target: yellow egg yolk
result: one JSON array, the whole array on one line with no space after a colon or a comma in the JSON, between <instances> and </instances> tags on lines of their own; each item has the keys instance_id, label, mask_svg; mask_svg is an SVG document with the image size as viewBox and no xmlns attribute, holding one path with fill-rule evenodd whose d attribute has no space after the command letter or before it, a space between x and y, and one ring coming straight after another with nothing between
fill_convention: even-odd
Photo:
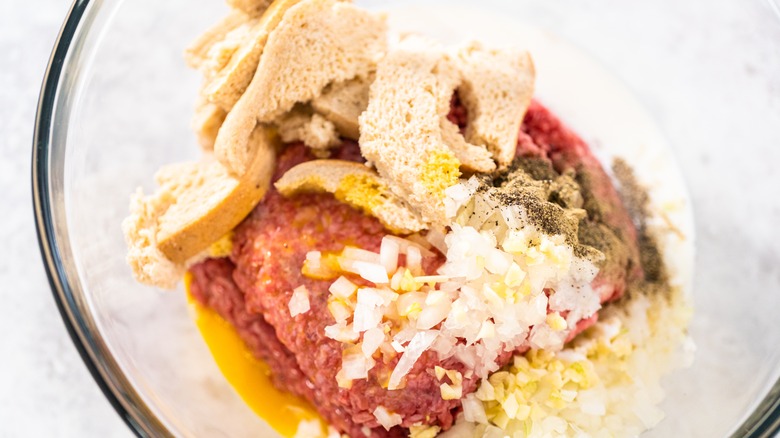
<instances>
[{"instance_id":1,"label":"yellow egg yolk","mask_svg":"<svg viewBox=\"0 0 780 438\"><path fill-rule=\"evenodd\" d=\"M309 402L297 396L277 389L271 381L269 365L254 357L238 334L235 328L214 311L195 300L190 293L191 277L188 273L185 277L185 285L188 301L192 310L196 324L216 363L228 382L251 409L283 437L293 437L301 420L321 419Z\"/></svg>"}]
</instances>

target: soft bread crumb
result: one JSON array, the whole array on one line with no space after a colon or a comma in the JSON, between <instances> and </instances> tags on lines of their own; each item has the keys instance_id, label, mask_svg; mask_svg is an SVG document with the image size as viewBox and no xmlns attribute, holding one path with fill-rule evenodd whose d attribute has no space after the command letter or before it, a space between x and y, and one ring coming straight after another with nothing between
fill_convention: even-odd
<instances>
[{"instance_id":1,"label":"soft bread crumb","mask_svg":"<svg viewBox=\"0 0 780 438\"><path fill-rule=\"evenodd\" d=\"M231 11L229 14L201 35L194 41L190 45L185 51L184 56L185 60L190 67L199 70L208 59L210 50L217 44L224 40L230 32L243 25L250 22L251 18L242 12L238 11Z\"/></svg>"},{"instance_id":2,"label":"soft bread crumb","mask_svg":"<svg viewBox=\"0 0 780 438\"><path fill-rule=\"evenodd\" d=\"M446 117L442 117L440 126L443 141L450 149L461 164L461 168L466 171L473 172L481 172L485 173L495 170L496 166L493 160L493 155L483 146L479 146L468 143L460 131L458 126L446 119Z\"/></svg>"},{"instance_id":3,"label":"soft bread crumb","mask_svg":"<svg viewBox=\"0 0 780 438\"><path fill-rule=\"evenodd\" d=\"M348 3L335 0L304 0L288 10L281 22L271 33L253 83L252 93L246 93L253 100L259 121L270 121L287 111L297 102L307 102L319 95L328 84L368 74L378 55L385 51L386 41L386 24L383 17L367 12Z\"/></svg>"},{"instance_id":4,"label":"soft bread crumb","mask_svg":"<svg viewBox=\"0 0 780 438\"><path fill-rule=\"evenodd\" d=\"M334 194L336 199L375 217L387 228L394 233L406 234L422 230L425 226L421 219L413 212L397 197L390 190L386 183L371 169L362 164L341 160L328 159L304 162L288 170L274 185L283 196L290 196L302 192L325 192Z\"/></svg>"},{"instance_id":5,"label":"soft bread crumb","mask_svg":"<svg viewBox=\"0 0 780 438\"><path fill-rule=\"evenodd\" d=\"M208 151L213 150L214 143L219 130L227 114L222 108L202 98L199 102L192 120L192 128L195 133L199 143L204 151Z\"/></svg>"},{"instance_id":6,"label":"soft bread crumb","mask_svg":"<svg viewBox=\"0 0 780 438\"><path fill-rule=\"evenodd\" d=\"M330 84L321 94L312 100L312 107L333 123L342 136L355 140L359 139L359 117L368 105L370 84L373 82L374 76L373 72L367 76L360 76L350 80Z\"/></svg>"},{"instance_id":7,"label":"soft bread crumb","mask_svg":"<svg viewBox=\"0 0 780 438\"><path fill-rule=\"evenodd\" d=\"M144 196L140 189L131 202L131 214L123 223L123 229L129 249L128 261L136 277L140 282L164 288L172 288L180 278L188 262L208 249L210 245L234 228L252 209L260 201L267 190L274 167L276 144L267 129L258 127L251 137L256 152L245 175L240 178L232 177L220 163L214 160L191 163L182 163L164 167L155 175L159 188L152 195Z\"/></svg>"},{"instance_id":8,"label":"soft bread crumb","mask_svg":"<svg viewBox=\"0 0 780 438\"><path fill-rule=\"evenodd\" d=\"M272 2L272 0L227 0L227 4L232 8L239 10L248 15L258 17L262 15Z\"/></svg>"},{"instance_id":9,"label":"soft bread crumb","mask_svg":"<svg viewBox=\"0 0 780 438\"><path fill-rule=\"evenodd\" d=\"M334 124L319 114L314 113L310 108L298 105L291 111L280 118L276 123L280 137L282 141L288 143L296 141L301 141L306 145L315 150L314 153L323 153L327 154L326 150L341 143Z\"/></svg>"},{"instance_id":10,"label":"soft bread crumb","mask_svg":"<svg viewBox=\"0 0 780 438\"><path fill-rule=\"evenodd\" d=\"M534 89L535 70L530 55L526 52L495 50L484 49L480 44L473 43L458 52L454 60L462 75L463 80L459 88L459 95L468 112L468 123L466 129L466 138L470 143L484 145L489 149L500 166L507 166L514 158L520 126L531 99Z\"/></svg>"},{"instance_id":11,"label":"soft bread crumb","mask_svg":"<svg viewBox=\"0 0 780 438\"><path fill-rule=\"evenodd\" d=\"M376 58L384 51L386 44L386 25L383 18L357 8L350 4L333 0L304 0L289 8L269 36L262 53L258 67L247 89L227 116L215 144L215 154L232 173L241 174L246 167L247 157L252 151L246 144L249 134L259 121L270 122L291 109L295 103L309 101L321 93L329 83L347 80L360 75L366 75L373 67ZM275 6L275 1L261 19L265 20Z\"/></svg>"},{"instance_id":12,"label":"soft bread crumb","mask_svg":"<svg viewBox=\"0 0 780 438\"><path fill-rule=\"evenodd\" d=\"M276 0L271 8L265 9L261 17L252 19L228 33L223 40L213 45L208 54L208 60L201 69L204 73L205 81L201 93L210 101L229 111L235 104L246 90L255 73L270 32L280 23L286 11L302 0Z\"/></svg>"},{"instance_id":13,"label":"soft bread crumb","mask_svg":"<svg viewBox=\"0 0 780 438\"><path fill-rule=\"evenodd\" d=\"M444 204L444 187L455 184L460 173L458 160L443 140L441 128L440 104L443 83L457 83L441 76L454 73L448 66L440 47L420 38L412 37L402 41L378 63L375 81L371 84L369 104L366 110L360 117L360 144L363 155L372 162L395 194L404 200L428 222L445 223Z\"/></svg>"},{"instance_id":14,"label":"soft bread crumb","mask_svg":"<svg viewBox=\"0 0 780 438\"><path fill-rule=\"evenodd\" d=\"M130 210L132 214L123 221L122 226L128 248L127 260L137 281L164 289L173 289L184 274L186 268L181 264L177 264L167 259L157 246L156 233L159 211L166 211L172 200L165 192L145 197L140 187L131 198Z\"/></svg>"}]
</instances>

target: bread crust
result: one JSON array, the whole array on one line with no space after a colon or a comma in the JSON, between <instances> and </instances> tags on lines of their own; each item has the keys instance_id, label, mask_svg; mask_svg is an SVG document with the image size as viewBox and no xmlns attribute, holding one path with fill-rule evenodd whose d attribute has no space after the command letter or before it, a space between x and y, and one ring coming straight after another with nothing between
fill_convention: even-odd
<instances>
[{"instance_id":1,"label":"bread crust","mask_svg":"<svg viewBox=\"0 0 780 438\"><path fill-rule=\"evenodd\" d=\"M290 196L302 192L324 192L333 194L339 200L377 218L387 228L396 234L408 234L427 228L420 217L405 205L403 201L392 193L386 183L374 170L362 164L350 161L330 159L322 159L302 163L288 170L275 184L276 189L284 196Z\"/></svg>"},{"instance_id":2,"label":"bread crust","mask_svg":"<svg viewBox=\"0 0 780 438\"><path fill-rule=\"evenodd\" d=\"M359 75L366 75L373 67L376 57L384 51L386 40L386 25L383 18L359 9L348 3L332 0L303 0L288 9L277 26L269 35L255 73L248 87L228 115L216 139L215 152L220 161L232 172L240 175L246 167L246 157L252 152L247 146L248 137L257 122L272 122L289 110L297 103L305 103L319 95L326 86L332 82L347 80ZM277 5L275 1L260 20L265 20Z\"/></svg>"},{"instance_id":3,"label":"bread crust","mask_svg":"<svg viewBox=\"0 0 780 438\"><path fill-rule=\"evenodd\" d=\"M162 168L156 176L159 187L154 194L145 197L140 190L131 200L131 214L123 223L123 229L129 249L128 260L137 279L144 283L166 288L175 285L188 261L205 250L215 241L238 225L262 198L268 189L273 171L278 141L267 128L257 127L251 136L256 152L246 173L240 179L233 176L216 160L176 164Z\"/></svg>"}]
</instances>

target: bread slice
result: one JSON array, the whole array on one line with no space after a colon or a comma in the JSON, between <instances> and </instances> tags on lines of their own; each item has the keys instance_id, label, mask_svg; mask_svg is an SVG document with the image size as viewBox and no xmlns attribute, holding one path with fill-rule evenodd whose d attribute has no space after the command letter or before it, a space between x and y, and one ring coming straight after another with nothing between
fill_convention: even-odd
<instances>
[{"instance_id":1,"label":"bread slice","mask_svg":"<svg viewBox=\"0 0 780 438\"><path fill-rule=\"evenodd\" d=\"M500 166L507 166L514 158L520 126L534 91L535 70L531 57L527 52L505 51L484 49L481 45L473 43L458 52L454 59L462 75L462 82L459 88L459 95L468 112L468 121L465 136L469 143L487 146Z\"/></svg>"},{"instance_id":2,"label":"bread slice","mask_svg":"<svg viewBox=\"0 0 780 438\"><path fill-rule=\"evenodd\" d=\"M227 114L225 110L218 106L208 101L204 98L200 98L192 120L192 128L195 133L199 143L204 151L212 151L214 143L219 130Z\"/></svg>"},{"instance_id":3,"label":"bread slice","mask_svg":"<svg viewBox=\"0 0 780 438\"><path fill-rule=\"evenodd\" d=\"M251 23L252 18L241 11L231 11L229 14L193 41L185 51L184 56L185 60L190 67L196 69L201 69L209 57L209 53L215 45L224 40L234 30Z\"/></svg>"},{"instance_id":4,"label":"bread slice","mask_svg":"<svg viewBox=\"0 0 780 438\"><path fill-rule=\"evenodd\" d=\"M248 21L246 25L239 27L228 34L224 40L214 45L209 52L209 62L204 63L206 79L201 93L210 101L229 111L245 91L252 79L258 66L259 61L270 33L280 22L288 9L302 0L276 0L271 7L265 8L261 18Z\"/></svg>"},{"instance_id":5,"label":"bread slice","mask_svg":"<svg viewBox=\"0 0 780 438\"><path fill-rule=\"evenodd\" d=\"M227 4L232 8L239 10L246 14L251 16L258 17L262 15L270 5L272 2L272 0L227 0Z\"/></svg>"},{"instance_id":6,"label":"bread slice","mask_svg":"<svg viewBox=\"0 0 780 438\"><path fill-rule=\"evenodd\" d=\"M392 191L420 213L424 221L442 224L446 222L444 211L444 189L458 182L460 162L443 141L439 108L442 79L440 75L453 74L447 67L440 47L418 37L411 37L403 40L378 63L375 81L371 85L369 103L366 110L360 117L360 145L362 154L375 165L379 173L388 183Z\"/></svg>"},{"instance_id":7,"label":"bread slice","mask_svg":"<svg viewBox=\"0 0 780 438\"><path fill-rule=\"evenodd\" d=\"M366 108L368 104L370 84L373 82L374 76L373 72L367 76L359 76L353 79L331 84L323 90L322 94L314 98L311 103L313 108L334 124L342 136L355 140L359 139L359 117Z\"/></svg>"},{"instance_id":8,"label":"bread slice","mask_svg":"<svg viewBox=\"0 0 780 438\"><path fill-rule=\"evenodd\" d=\"M440 118L440 127L443 141L449 148L460 162L462 170L469 172L490 172L496 169L496 165L493 160L493 156L484 146L480 146L468 143L460 131L459 127L451 122L445 116Z\"/></svg>"},{"instance_id":9,"label":"bread slice","mask_svg":"<svg viewBox=\"0 0 780 438\"><path fill-rule=\"evenodd\" d=\"M335 146L341 143L335 125L321 115L313 112L310 107L299 104L275 122L280 137L282 141L288 143L296 141L301 141L310 148L314 150L315 154L328 156L327 149Z\"/></svg>"},{"instance_id":10,"label":"bread slice","mask_svg":"<svg viewBox=\"0 0 780 438\"><path fill-rule=\"evenodd\" d=\"M388 187L375 171L359 163L341 160L325 159L305 162L290 169L275 183L275 187L283 196L290 196L302 192L325 192L333 194L338 200L375 217L393 233L408 234L424 229L425 225L418 215L412 211L397 197L390 191Z\"/></svg>"},{"instance_id":11,"label":"bread slice","mask_svg":"<svg viewBox=\"0 0 780 438\"><path fill-rule=\"evenodd\" d=\"M278 25L270 34L263 50L258 67L247 89L227 116L215 142L215 154L232 173L241 174L246 167L247 157L252 155L247 143L248 138L258 121L271 122L292 108L295 103L309 101L321 93L329 83L347 80L362 75L367 75L386 46L386 25L383 18L337 0L303 0L288 9ZM276 5L275 1L261 19L265 20Z\"/></svg>"},{"instance_id":12,"label":"bread slice","mask_svg":"<svg viewBox=\"0 0 780 438\"><path fill-rule=\"evenodd\" d=\"M139 190L131 201L131 214L123 223L123 229L129 249L128 260L139 282L169 289L176 284L188 261L205 250L214 242L238 225L262 198L266 192L273 172L277 142L267 128L258 127L251 136L256 152L246 173L241 178L235 178L216 160L177 164L165 167L159 171L156 177L159 187L153 195L146 196Z\"/></svg>"},{"instance_id":13,"label":"bread slice","mask_svg":"<svg viewBox=\"0 0 780 438\"><path fill-rule=\"evenodd\" d=\"M383 17L358 8L349 3L336 0L305 0L290 9L281 22L270 35L256 75L252 82L252 93L246 93L252 99L259 121L271 121L290 109L296 102L307 102L319 95L328 84L367 75L386 46L386 24Z\"/></svg>"}]
</instances>

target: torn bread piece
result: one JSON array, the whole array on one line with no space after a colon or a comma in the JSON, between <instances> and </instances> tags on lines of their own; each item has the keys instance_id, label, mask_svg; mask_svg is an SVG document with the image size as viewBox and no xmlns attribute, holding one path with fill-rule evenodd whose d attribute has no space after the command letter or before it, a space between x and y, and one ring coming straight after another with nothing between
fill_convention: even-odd
<instances>
[{"instance_id":1,"label":"torn bread piece","mask_svg":"<svg viewBox=\"0 0 780 438\"><path fill-rule=\"evenodd\" d=\"M239 10L248 15L258 17L262 15L268 8L272 2L272 0L226 0L228 5L232 8Z\"/></svg>"},{"instance_id":2,"label":"torn bread piece","mask_svg":"<svg viewBox=\"0 0 780 438\"><path fill-rule=\"evenodd\" d=\"M314 98L311 103L312 107L335 125L341 135L348 138L356 140L359 138L359 117L366 108L368 104L370 84L374 81L374 72L366 76L360 76L353 79L331 84L323 90L322 94Z\"/></svg>"},{"instance_id":3,"label":"torn bread piece","mask_svg":"<svg viewBox=\"0 0 780 438\"><path fill-rule=\"evenodd\" d=\"M364 156L376 166L382 176L391 182L392 191L405 200L429 222L444 223L444 190L456 182L461 170L472 172L489 172L497 168L490 153L484 146L467 143L456 125L447 119L453 94L461 82L461 74L441 46L419 37L412 36L404 39L379 62L375 79L370 88L368 108L360 117L360 145Z\"/></svg>"},{"instance_id":4,"label":"torn bread piece","mask_svg":"<svg viewBox=\"0 0 780 438\"><path fill-rule=\"evenodd\" d=\"M408 234L427 228L422 220L391 192L388 186L375 171L359 163L341 160L326 159L304 162L288 170L274 185L283 196L290 196L302 192L325 192L333 194L338 200L377 218L391 232L399 234Z\"/></svg>"},{"instance_id":5,"label":"torn bread piece","mask_svg":"<svg viewBox=\"0 0 780 438\"><path fill-rule=\"evenodd\" d=\"M156 177L159 188L151 195L145 197L140 189L131 200L131 215L124 220L122 227L129 248L128 261L138 281L163 288L172 288L181 277L188 261L206 249L214 242L238 225L266 193L274 169L277 143L267 128L258 127L251 136L256 152L246 173L241 178L235 178L216 160L176 164L162 168Z\"/></svg>"},{"instance_id":6,"label":"torn bread piece","mask_svg":"<svg viewBox=\"0 0 780 438\"><path fill-rule=\"evenodd\" d=\"M364 11L348 3L335 0L304 0L288 9L278 26L271 32L263 50L258 67L247 89L227 116L217 138L214 151L220 160L232 173L241 174L246 167L247 157L251 155L251 148L247 144L248 137L258 122L271 122L292 108L295 103L309 101L321 93L329 83L347 80L362 75L367 75L374 67L376 58L384 52L386 45L386 25L383 17ZM274 9L276 1L264 15L263 19Z\"/></svg>"},{"instance_id":7,"label":"torn bread piece","mask_svg":"<svg viewBox=\"0 0 780 438\"><path fill-rule=\"evenodd\" d=\"M184 57L186 62L191 68L200 70L209 58L209 53L214 46L225 40L230 33L243 26L250 25L252 18L240 11L231 11L229 14L202 34L189 45L185 50Z\"/></svg>"},{"instance_id":8,"label":"torn bread piece","mask_svg":"<svg viewBox=\"0 0 780 438\"><path fill-rule=\"evenodd\" d=\"M296 141L300 141L312 149L316 156L328 156L327 149L340 144L341 140L337 132L334 124L321 115L316 113L310 107L299 104L275 122L280 137L283 142L288 143Z\"/></svg>"},{"instance_id":9,"label":"torn bread piece","mask_svg":"<svg viewBox=\"0 0 780 438\"><path fill-rule=\"evenodd\" d=\"M192 120L192 126L202 150L207 151L213 150L213 146L220 128L227 114L225 110L201 97L196 107L195 113Z\"/></svg>"},{"instance_id":10,"label":"torn bread piece","mask_svg":"<svg viewBox=\"0 0 780 438\"><path fill-rule=\"evenodd\" d=\"M282 18L288 9L302 0L277 0L265 12L260 19L254 19L250 21L229 33L224 40L214 45L209 52L208 61L204 63L205 82L201 92L209 101L218 105L228 111L232 108L246 90L255 73L270 32L281 22Z\"/></svg>"},{"instance_id":11,"label":"torn bread piece","mask_svg":"<svg viewBox=\"0 0 780 438\"><path fill-rule=\"evenodd\" d=\"M514 158L520 126L534 91L535 69L530 55L526 52L484 49L479 43L473 43L458 52L454 60L462 76L462 82L459 87L459 95L468 113L468 121L465 134L466 139L470 143L486 146L501 167L507 166Z\"/></svg>"},{"instance_id":12,"label":"torn bread piece","mask_svg":"<svg viewBox=\"0 0 780 438\"><path fill-rule=\"evenodd\" d=\"M446 119L446 115L440 118L440 126L443 142L448 146L455 156L461 163L461 168L466 171L471 172L480 172L485 173L493 171L497 168L492 155L484 146L480 146L468 143L461 132L458 126Z\"/></svg>"},{"instance_id":13,"label":"torn bread piece","mask_svg":"<svg viewBox=\"0 0 780 438\"><path fill-rule=\"evenodd\" d=\"M444 190L458 182L460 162L443 140L438 94L445 91L439 89L443 81L441 75L454 73L448 67L439 46L417 37L410 37L403 40L378 63L376 77L370 88L370 97L367 109L360 117L360 148L365 158L374 164L393 192L408 203L414 210L420 213L424 221L440 224L446 223L444 208Z\"/></svg>"},{"instance_id":14,"label":"torn bread piece","mask_svg":"<svg viewBox=\"0 0 780 438\"><path fill-rule=\"evenodd\" d=\"M462 75L455 64L449 57L442 53L442 58L439 62L435 72L437 80L436 96L437 102L437 111L439 115L443 141L450 149L461 163L461 169L468 172L481 172L485 173L494 171L496 166L491 153L482 145L471 144L465 139L458 126L450 121L447 117L451 109L452 97L463 80Z\"/></svg>"},{"instance_id":15,"label":"torn bread piece","mask_svg":"<svg viewBox=\"0 0 780 438\"><path fill-rule=\"evenodd\" d=\"M270 36L255 77L252 82L252 93L246 93L254 102L258 120L267 122L290 110L295 103L309 101L319 95L328 84L368 74L379 55L386 50L386 24L383 17L358 8L349 3L336 0L305 0L290 9Z\"/></svg>"}]
</instances>

